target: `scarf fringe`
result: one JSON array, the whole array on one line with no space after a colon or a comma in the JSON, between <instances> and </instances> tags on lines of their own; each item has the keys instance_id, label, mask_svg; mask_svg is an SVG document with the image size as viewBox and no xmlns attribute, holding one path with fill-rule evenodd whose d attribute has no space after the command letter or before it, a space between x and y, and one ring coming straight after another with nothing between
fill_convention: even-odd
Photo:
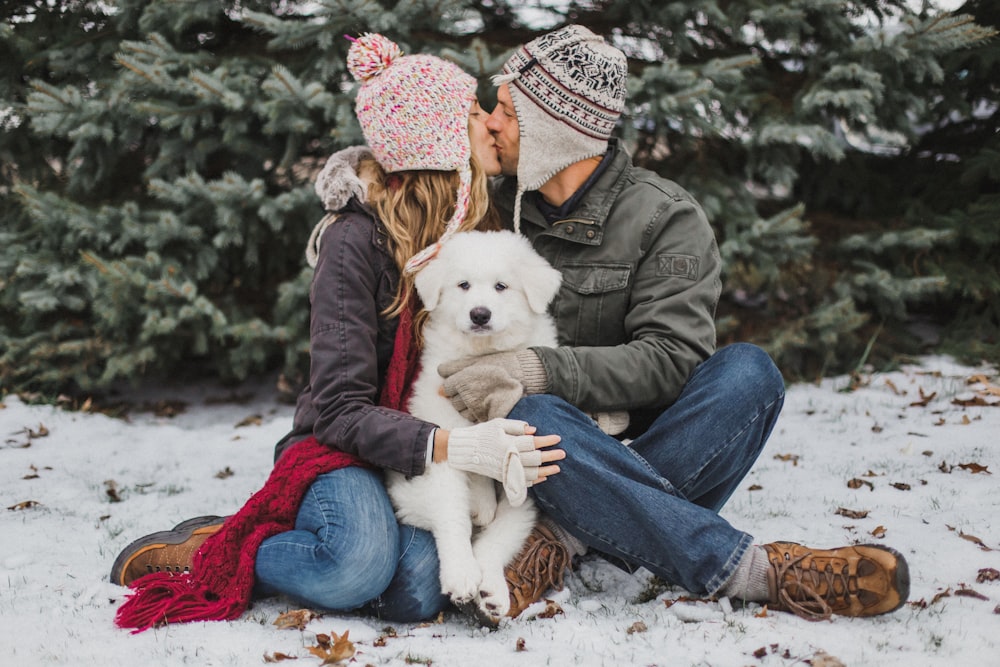
<instances>
[{"instance_id":1,"label":"scarf fringe","mask_svg":"<svg viewBox=\"0 0 1000 667\"><path fill-rule=\"evenodd\" d=\"M135 582L135 591L119 609L115 618L116 625L123 628L133 628L132 633L136 634L153 627L171 623L214 620L235 620L246 610L249 599L234 598L227 600L216 597L206 588L199 586L190 574L175 575L164 573L154 573L145 576Z\"/></svg>"}]
</instances>

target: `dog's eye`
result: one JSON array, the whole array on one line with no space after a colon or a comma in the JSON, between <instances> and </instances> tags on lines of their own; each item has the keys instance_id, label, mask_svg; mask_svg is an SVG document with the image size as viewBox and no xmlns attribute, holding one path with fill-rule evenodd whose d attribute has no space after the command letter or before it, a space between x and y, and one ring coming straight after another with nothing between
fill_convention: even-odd
<instances>
[{"instance_id":1,"label":"dog's eye","mask_svg":"<svg viewBox=\"0 0 1000 667\"><path fill-rule=\"evenodd\" d=\"M497 283L496 283L494 287L497 292L501 292L507 289L508 287L505 283L499 282Z\"/></svg>"},{"instance_id":2,"label":"dog's eye","mask_svg":"<svg viewBox=\"0 0 1000 667\"><path fill-rule=\"evenodd\" d=\"M471 286L469 282L467 281L460 281L457 286L462 290L465 291L469 290Z\"/></svg>"}]
</instances>

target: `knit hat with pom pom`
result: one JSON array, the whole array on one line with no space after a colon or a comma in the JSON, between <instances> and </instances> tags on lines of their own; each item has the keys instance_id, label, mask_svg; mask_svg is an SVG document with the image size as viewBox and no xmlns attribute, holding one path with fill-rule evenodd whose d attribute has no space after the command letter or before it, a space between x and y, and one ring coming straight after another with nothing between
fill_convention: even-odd
<instances>
[{"instance_id":1,"label":"knit hat with pom pom","mask_svg":"<svg viewBox=\"0 0 1000 667\"><path fill-rule=\"evenodd\" d=\"M432 55L403 55L398 45L382 35L367 33L354 40L347 57L348 70L361 85L357 94L355 111L367 143L378 163L389 173L407 170L458 171L460 178L455 210L439 240L410 259L403 270L414 272L435 255L443 243L459 229L467 213L471 187L471 148L468 129L469 113L476 94L476 80L456 65Z\"/></svg>"}]
</instances>

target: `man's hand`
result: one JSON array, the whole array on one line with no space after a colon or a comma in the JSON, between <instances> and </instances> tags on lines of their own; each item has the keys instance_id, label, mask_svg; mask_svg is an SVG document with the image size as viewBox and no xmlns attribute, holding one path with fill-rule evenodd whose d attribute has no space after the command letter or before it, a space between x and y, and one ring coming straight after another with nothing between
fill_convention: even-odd
<instances>
[{"instance_id":1,"label":"man's hand","mask_svg":"<svg viewBox=\"0 0 1000 667\"><path fill-rule=\"evenodd\" d=\"M452 429L447 436L447 461L453 468L486 476L501 482L508 498L513 506L521 505L526 497L527 487L544 480L548 476L559 472L558 466L544 465L565 458L565 451L556 449L542 452L541 449L557 444L560 440L558 435L533 437L535 428L520 420L494 419L484 423L471 426Z\"/></svg>"},{"instance_id":2,"label":"man's hand","mask_svg":"<svg viewBox=\"0 0 1000 667\"><path fill-rule=\"evenodd\" d=\"M482 422L507 415L521 397L526 394L544 393L547 388L547 375L538 355L529 349L524 349L447 362L438 367L438 372L444 379L444 394L463 417L473 422Z\"/></svg>"}]
</instances>

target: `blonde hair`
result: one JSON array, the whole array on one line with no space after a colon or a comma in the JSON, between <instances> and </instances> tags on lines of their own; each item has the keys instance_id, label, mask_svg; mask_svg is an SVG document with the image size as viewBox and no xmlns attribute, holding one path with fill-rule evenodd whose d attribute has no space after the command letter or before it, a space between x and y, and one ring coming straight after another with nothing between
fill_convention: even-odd
<instances>
[{"instance_id":1,"label":"blonde hair","mask_svg":"<svg viewBox=\"0 0 1000 667\"><path fill-rule=\"evenodd\" d=\"M414 274L406 274L402 268L412 256L439 239L454 211L459 178L457 171L416 170L404 171L388 174L371 158L359 165L359 174L372 169L375 177L369 186L368 201L385 227L391 240L391 251L396 265L400 270L400 280L395 298L384 314L396 317L408 304L409 299L415 296ZM499 216L490 204L488 178L474 157L471 161L472 176L469 209L459 231L475 229L495 230L500 228ZM426 314L422 311L418 316L415 328L419 335Z\"/></svg>"}]
</instances>

